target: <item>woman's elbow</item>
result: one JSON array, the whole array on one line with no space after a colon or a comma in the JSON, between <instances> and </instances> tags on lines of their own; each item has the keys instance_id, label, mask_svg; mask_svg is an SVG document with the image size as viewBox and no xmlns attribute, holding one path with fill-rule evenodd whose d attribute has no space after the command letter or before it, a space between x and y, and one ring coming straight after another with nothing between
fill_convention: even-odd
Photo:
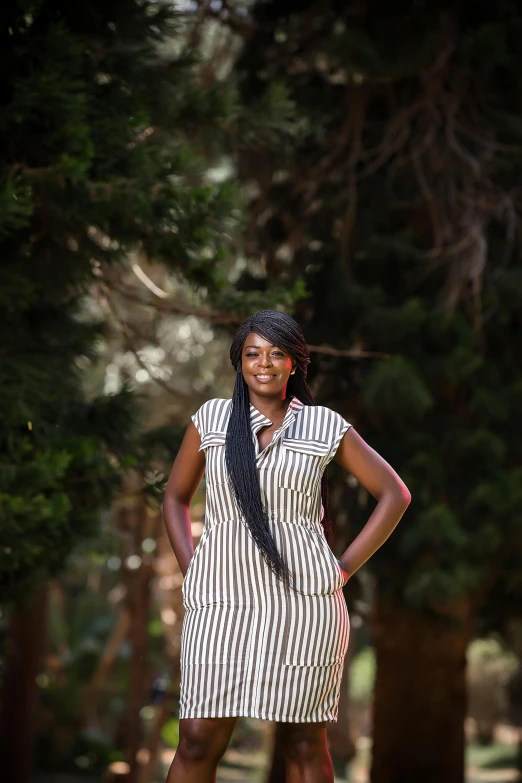
<instances>
[{"instance_id":1,"label":"woman's elbow","mask_svg":"<svg viewBox=\"0 0 522 783\"><path fill-rule=\"evenodd\" d=\"M405 511L409 505L411 501L411 494L409 490L402 480L396 489L397 501Z\"/></svg>"},{"instance_id":2,"label":"woman's elbow","mask_svg":"<svg viewBox=\"0 0 522 783\"><path fill-rule=\"evenodd\" d=\"M402 480L398 476L395 480L389 483L383 494L387 499L388 503L398 510L400 513L404 513L411 501L411 494L409 490Z\"/></svg>"}]
</instances>

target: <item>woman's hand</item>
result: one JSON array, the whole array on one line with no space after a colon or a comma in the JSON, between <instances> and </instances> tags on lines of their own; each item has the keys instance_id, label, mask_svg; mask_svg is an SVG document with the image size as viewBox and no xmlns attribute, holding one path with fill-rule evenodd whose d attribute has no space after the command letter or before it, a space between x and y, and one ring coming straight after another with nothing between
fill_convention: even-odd
<instances>
[{"instance_id":1,"label":"woman's hand","mask_svg":"<svg viewBox=\"0 0 522 783\"><path fill-rule=\"evenodd\" d=\"M347 582L350 577L350 575L346 569L343 562L340 558L337 558L337 562L338 562L340 567L342 570L344 577L345 580L343 584L343 588Z\"/></svg>"}]
</instances>

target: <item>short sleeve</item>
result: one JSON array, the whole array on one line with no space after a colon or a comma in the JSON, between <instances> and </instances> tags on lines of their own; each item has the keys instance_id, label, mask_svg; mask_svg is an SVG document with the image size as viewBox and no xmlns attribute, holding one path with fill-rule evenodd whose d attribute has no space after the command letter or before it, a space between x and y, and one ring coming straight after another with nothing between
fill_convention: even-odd
<instances>
[{"instance_id":1,"label":"short sleeve","mask_svg":"<svg viewBox=\"0 0 522 783\"><path fill-rule=\"evenodd\" d=\"M216 398L207 401L201 405L195 413L191 415L191 419L199 433L201 441L200 450L204 449L211 445L215 445L219 440L220 444L226 436L226 426L227 414L229 409L230 401L225 399Z\"/></svg>"},{"instance_id":2,"label":"short sleeve","mask_svg":"<svg viewBox=\"0 0 522 783\"><path fill-rule=\"evenodd\" d=\"M201 439L202 441L204 436L208 429L208 425L209 405L211 401L207 401L201 405L199 409L192 415L191 414L191 419L199 433Z\"/></svg>"},{"instance_id":3,"label":"short sleeve","mask_svg":"<svg viewBox=\"0 0 522 783\"><path fill-rule=\"evenodd\" d=\"M348 422L338 413L332 410L329 410L327 440L330 445L330 448L326 456L324 463L324 468L334 458L340 443L344 435L352 425Z\"/></svg>"}]
</instances>

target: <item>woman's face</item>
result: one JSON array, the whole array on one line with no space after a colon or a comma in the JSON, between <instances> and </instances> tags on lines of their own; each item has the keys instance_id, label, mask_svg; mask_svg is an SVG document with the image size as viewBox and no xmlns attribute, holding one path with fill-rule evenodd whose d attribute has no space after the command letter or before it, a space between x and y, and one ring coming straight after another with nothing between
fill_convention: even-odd
<instances>
[{"instance_id":1,"label":"woman's face","mask_svg":"<svg viewBox=\"0 0 522 783\"><path fill-rule=\"evenodd\" d=\"M250 332L245 340L242 351L242 368L243 376L250 390L261 396L279 396L286 387L291 371L296 367L295 363L287 351L271 343L255 332Z\"/></svg>"}]
</instances>

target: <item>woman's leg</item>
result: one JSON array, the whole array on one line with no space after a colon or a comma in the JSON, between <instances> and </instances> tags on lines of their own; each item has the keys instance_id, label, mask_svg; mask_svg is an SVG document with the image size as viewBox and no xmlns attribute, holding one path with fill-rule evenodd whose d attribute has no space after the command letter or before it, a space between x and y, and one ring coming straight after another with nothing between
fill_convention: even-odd
<instances>
[{"instance_id":1,"label":"woman's leg","mask_svg":"<svg viewBox=\"0 0 522 783\"><path fill-rule=\"evenodd\" d=\"M166 783L215 783L217 766L226 749L238 719L237 717L224 717L222 718L206 718L180 719L179 724L179 742L172 765L169 770Z\"/></svg>"},{"instance_id":2,"label":"woman's leg","mask_svg":"<svg viewBox=\"0 0 522 783\"><path fill-rule=\"evenodd\" d=\"M278 722L276 728L277 735L276 742L283 752L285 757L286 773L286 783L334 783L334 772L331 758L328 749L326 731L326 722L316 723L288 723Z\"/></svg>"}]
</instances>

